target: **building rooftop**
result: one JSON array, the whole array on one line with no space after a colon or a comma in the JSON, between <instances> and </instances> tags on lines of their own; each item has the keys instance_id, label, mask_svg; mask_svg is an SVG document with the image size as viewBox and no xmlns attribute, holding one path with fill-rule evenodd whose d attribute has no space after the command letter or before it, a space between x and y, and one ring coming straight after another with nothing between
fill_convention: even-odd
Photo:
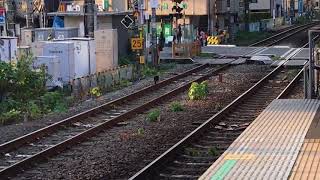
<instances>
[{"instance_id":1,"label":"building rooftop","mask_svg":"<svg viewBox=\"0 0 320 180\"><path fill-rule=\"evenodd\" d=\"M86 14L83 12L52 12L47 14L49 16L83 16ZM126 15L131 14L134 12L132 11L115 11L111 12L99 12L98 11L97 16L105 16L122 15Z\"/></svg>"}]
</instances>

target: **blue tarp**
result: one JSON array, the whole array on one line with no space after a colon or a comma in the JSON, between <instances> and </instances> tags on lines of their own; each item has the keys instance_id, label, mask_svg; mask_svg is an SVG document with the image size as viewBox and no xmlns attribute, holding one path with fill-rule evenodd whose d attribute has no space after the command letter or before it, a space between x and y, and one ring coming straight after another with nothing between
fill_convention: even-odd
<instances>
[{"instance_id":1,"label":"blue tarp","mask_svg":"<svg viewBox=\"0 0 320 180\"><path fill-rule=\"evenodd\" d=\"M55 16L54 19L53 24L53 28L63 28L64 26L64 21L60 18L57 16Z\"/></svg>"}]
</instances>

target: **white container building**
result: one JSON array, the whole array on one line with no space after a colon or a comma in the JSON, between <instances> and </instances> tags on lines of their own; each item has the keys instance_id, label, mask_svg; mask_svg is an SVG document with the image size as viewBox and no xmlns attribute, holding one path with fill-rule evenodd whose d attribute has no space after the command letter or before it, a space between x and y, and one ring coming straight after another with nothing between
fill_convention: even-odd
<instances>
[{"instance_id":1,"label":"white container building","mask_svg":"<svg viewBox=\"0 0 320 180\"><path fill-rule=\"evenodd\" d=\"M46 84L47 87L55 87L60 86L58 87L63 87L62 77L60 69L60 61L59 57L55 56L37 56L34 61L33 64L33 69L40 69L41 67L45 67L46 71L46 73L50 76Z\"/></svg>"},{"instance_id":2,"label":"white container building","mask_svg":"<svg viewBox=\"0 0 320 180\"><path fill-rule=\"evenodd\" d=\"M87 76L91 74L95 74L96 72L96 62L95 43L94 39L90 38L67 38L69 39L61 40L54 40L54 42L72 42L74 43L74 47L75 71L75 78L79 78Z\"/></svg>"},{"instance_id":3,"label":"white container building","mask_svg":"<svg viewBox=\"0 0 320 180\"><path fill-rule=\"evenodd\" d=\"M43 41L47 41L49 36L51 36L53 39L54 35L54 31L53 28L37 28L35 29L34 30L35 35L34 38L34 42Z\"/></svg>"},{"instance_id":4,"label":"white container building","mask_svg":"<svg viewBox=\"0 0 320 180\"><path fill-rule=\"evenodd\" d=\"M46 42L43 47L43 55L46 56L55 56L59 58L60 60L60 69L62 81L65 83L69 83L70 81L76 77L75 74L75 67L74 42L56 41L58 42Z\"/></svg>"},{"instance_id":5,"label":"white container building","mask_svg":"<svg viewBox=\"0 0 320 180\"><path fill-rule=\"evenodd\" d=\"M67 28L55 28L54 31L54 38L57 39L61 40L65 39L70 38L78 37L79 33L79 28L74 28L71 27Z\"/></svg>"},{"instance_id":6,"label":"white container building","mask_svg":"<svg viewBox=\"0 0 320 180\"><path fill-rule=\"evenodd\" d=\"M17 37L12 37L2 36L4 37L0 37L0 60L2 61L9 62L16 61L17 59Z\"/></svg>"},{"instance_id":7,"label":"white container building","mask_svg":"<svg viewBox=\"0 0 320 180\"><path fill-rule=\"evenodd\" d=\"M75 48L74 52L75 58L75 77L78 78L86 76L91 74L95 74L96 72L96 58L95 49L96 51L95 43L94 39L88 38L72 38L67 40L74 42Z\"/></svg>"}]
</instances>

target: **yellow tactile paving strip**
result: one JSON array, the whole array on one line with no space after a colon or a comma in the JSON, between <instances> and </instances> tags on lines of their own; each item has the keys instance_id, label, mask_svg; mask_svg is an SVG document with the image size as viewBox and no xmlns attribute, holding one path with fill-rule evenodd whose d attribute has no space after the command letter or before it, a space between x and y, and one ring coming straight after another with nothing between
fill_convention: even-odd
<instances>
[{"instance_id":1,"label":"yellow tactile paving strip","mask_svg":"<svg viewBox=\"0 0 320 180\"><path fill-rule=\"evenodd\" d=\"M299 154L295 164L292 170L292 172L290 176L290 180L301 180L299 179L308 180L316 180L320 179L320 139L306 139L303 144L303 146Z\"/></svg>"},{"instance_id":2,"label":"yellow tactile paving strip","mask_svg":"<svg viewBox=\"0 0 320 180\"><path fill-rule=\"evenodd\" d=\"M274 100L260 115L235 141L228 149L200 178L201 180L230 179L288 179L289 176L304 140L311 123L314 118L319 107L320 101L316 100Z\"/></svg>"}]
</instances>

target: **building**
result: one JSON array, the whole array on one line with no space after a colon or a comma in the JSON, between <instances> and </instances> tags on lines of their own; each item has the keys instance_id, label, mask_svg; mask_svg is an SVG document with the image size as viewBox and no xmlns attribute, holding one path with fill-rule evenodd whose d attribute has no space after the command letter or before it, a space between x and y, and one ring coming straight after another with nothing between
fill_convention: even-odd
<instances>
[{"instance_id":1,"label":"building","mask_svg":"<svg viewBox=\"0 0 320 180\"><path fill-rule=\"evenodd\" d=\"M128 40L129 36L128 31L121 23L121 20L127 15L133 13L129 9L129 5L130 1L126 0L95 0L96 8L94 15L95 21L94 30L109 29L117 29L119 34L120 34L118 44L119 54L127 54L128 48ZM85 20L84 15L85 17L84 6L84 0L76 0L72 1L70 0L60 1L59 10L56 12L47 13L49 17L53 17L57 16L64 20L64 27L76 27L80 29L79 36L85 36Z\"/></svg>"},{"instance_id":2,"label":"building","mask_svg":"<svg viewBox=\"0 0 320 180\"><path fill-rule=\"evenodd\" d=\"M170 0L161 0L157 9L156 10L157 20L165 23L166 24L171 24L174 28L176 24L180 24L193 25L194 27L198 27L202 29L207 29L208 17L208 0L188 0L183 2L184 11L183 9L182 13L184 14L184 18L179 19L177 22L173 22L173 18L169 15L173 13L172 9L175 4ZM152 14L151 13L150 0L146 0L144 4L145 9L148 15Z\"/></svg>"},{"instance_id":3,"label":"building","mask_svg":"<svg viewBox=\"0 0 320 180\"><path fill-rule=\"evenodd\" d=\"M269 14L270 16L275 18L283 16L283 11L284 5L283 0L252 0L250 4L250 11L251 13L264 14Z\"/></svg>"},{"instance_id":4,"label":"building","mask_svg":"<svg viewBox=\"0 0 320 180\"><path fill-rule=\"evenodd\" d=\"M242 2L238 0L213 0L212 3L214 14L212 19L210 25L213 30L213 32L217 32L220 29L228 30L230 32L234 32L237 25L239 25L240 19L240 17L243 13L244 4Z\"/></svg>"}]
</instances>

